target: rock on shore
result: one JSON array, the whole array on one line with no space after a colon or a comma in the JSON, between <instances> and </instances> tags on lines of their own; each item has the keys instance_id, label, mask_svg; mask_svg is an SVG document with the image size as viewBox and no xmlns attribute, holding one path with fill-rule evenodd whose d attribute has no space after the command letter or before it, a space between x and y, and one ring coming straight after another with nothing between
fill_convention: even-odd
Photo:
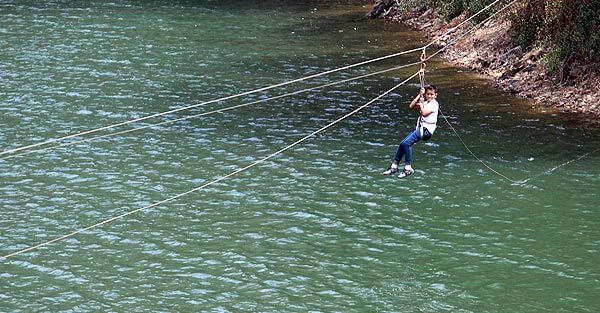
<instances>
[{"instance_id":1,"label":"rock on shore","mask_svg":"<svg viewBox=\"0 0 600 313\"><path fill-rule=\"evenodd\" d=\"M551 76L547 75L544 57L549 48L538 47L526 52L522 47L513 45L510 40L511 23L505 14L500 14L466 37L455 44L446 47L443 56L453 63L470 68L494 80L499 88L510 94L520 97L532 99L536 104L548 107L553 107L566 112L576 112L600 116L600 66L596 64L585 65L575 62L571 62L561 70ZM442 47L457 34L462 34L470 25L466 25L447 36L443 35L468 17L463 14L446 23L441 21L440 16L435 8L423 7L399 11L395 0L390 1L378 1L374 8L368 15L372 17L383 17L389 21L404 23L424 32Z\"/></svg>"}]
</instances>

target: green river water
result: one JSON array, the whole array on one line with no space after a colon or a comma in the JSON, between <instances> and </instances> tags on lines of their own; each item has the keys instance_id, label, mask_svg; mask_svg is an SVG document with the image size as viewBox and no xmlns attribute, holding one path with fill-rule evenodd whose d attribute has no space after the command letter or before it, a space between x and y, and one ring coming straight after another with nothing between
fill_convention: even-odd
<instances>
[{"instance_id":1,"label":"green river water","mask_svg":"<svg viewBox=\"0 0 600 313\"><path fill-rule=\"evenodd\" d=\"M414 175L404 180L379 174L388 166L400 139L413 127L416 116L406 108L419 87L417 79L330 128L267 161L200 190L34 250L0 260L0 312L600 312L600 154L599 125L580 116L549 112L496 91L490 83L436 58L428 63L427 81L438 85L442 111L475 155L512 180L531 179L525 184L512 184L475 161L442 117L432 141L414 145ZM276 84L427 44L422 35L402 26L363 18L369 7L350 1L5 1L0 2L0 147L3 151ZM419 69L412 67L334 86L120 135L0 159L0 255L6 255L199 187L282 149L388 90ZM416 53L225 101L205 105L95 134L103 135L271 97L417 61Z\"/></svg>"}]
</instances>

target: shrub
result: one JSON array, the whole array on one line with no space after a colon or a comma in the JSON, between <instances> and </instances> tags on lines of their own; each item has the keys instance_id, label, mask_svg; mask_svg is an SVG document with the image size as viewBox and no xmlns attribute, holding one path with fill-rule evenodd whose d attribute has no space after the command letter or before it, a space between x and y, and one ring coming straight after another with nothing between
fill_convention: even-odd
<instances>
[{"instance_id":1,"label":"shrub","mask_svg":"<svg viewBox=\"0 0 600 313\"><path fill-rule=\"evenodd\" d=\"M534 45L546 45L553 47L546 56L547 71L552 73L564 65L570 65L564 60L579 60L587 63L600 61L598 51L600 47L600 0L528 0L523 9L512 15L511 19L513 27L511 37L513 43L528 48Z\"/></svg>"},{"instance_id":2,"label":"shrub","mask_svg":"<svg viewBox=\"0 0 600 313\"><path fill-rule=\"evenodd\" d=\"M547 68L550 73L555 71L572 60L579 60L585 63L600 62L600 0L526 0L509 16L512 23L511 38L513 43L527 49L537 46L545 46L552 47L546 56ZM437 6L446 20L450 20L463 13L471 16L495 0L426 0L427 4ZM496 11L491 9L484 12L473 21L477 22L482 21ZM505 0L500 3L506 4L510 0Z\"/></svg>"},{"instance_id":3,"label":"shrub","mask_svg":"<svg viewBox=\"0 0 600 313\"><path fill-rule=\"evenodd\" d=\"M540 1L537 3L529 2L525 4L524 8L516 13L511 14L510 18L512 23L511 38L514 44L519 45L526 49L529 48L535 44L543 33L545 11L546 7L544 1Z\"/></svg>"}]
</instances>

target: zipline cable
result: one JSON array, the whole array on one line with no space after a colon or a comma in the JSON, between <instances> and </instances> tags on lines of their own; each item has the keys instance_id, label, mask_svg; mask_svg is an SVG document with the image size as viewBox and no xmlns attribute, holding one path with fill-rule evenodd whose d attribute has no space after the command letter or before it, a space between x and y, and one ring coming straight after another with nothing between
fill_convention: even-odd
<instances>
[{"instance_id":1,"label":"zipline cable","mask_svg":"<svg viewBox=\"0 0 600 313\"><path fill-rule=\"evenodd\" d=\"M368 60L319 73L296 79L289 81L268 86L216 99L167 111L114 124L86 131L65 136L25 146L0 152L0 156L9 154L61 141L72 138L90 134L109 129L118 127L173 113L212 103L224 101L264 91L288 85L310 79L337 72L359 66L411 53L421 51L422 47L404 51L373 59Z\"/></svg>"},{"instance_id":2,"label":"zipline cable","mask_svg":"<svg viewBox=\"0 0 600 313\"><path fill-rule=\"evenodd\" d=\"M425 49L429 47L437 42L441 39L450 34L456 30L460 27L473 19L494 5L503 0L495 0L495 1L489 4L465 20L450 29L445 33L441 36L440 36L435 40L424 46L423 49ZM513 5L511 4L517 1L513 1L508 5ZM485 20L489 20L489 17L488 19Z\"/></svg>"},{"instance_id":3,"label":"zipline cable","mask_svg":"<svg viewBox=\"0 0 600 313\"><path fill-rule=\"evenodd\" d=\"M524 184L528 182L531 178L523 180L514 180L503 174L486 163L477 156L469 147L446 117L441 110L438 110L448 125L468 152L479 162L486 168L495 174L501 177L514 184ZM445 46L440 49L428 57L426 58L422 58L425 54L425 48L423 49L423 53L421 59L423 63L445 50L449 46L454 44L465 37L467 35L475 30L514 4L517 0L513 0L494 13L492 14L481 22L471 28L460 36L456 38L451 41ZM423 75L423 79L421 82L422 86L424 83L424 73ZM492 5L499 1L496 1L488 6L488 7ZM424 68L423 64L421 68ZM457 27L461 25L459 24Z\"/></svg>"},{"instance_id":4,"label":"zipline cable","mask_svg":"<svg viewBox=\"0 0 600 313\"><path fill-rule=\"evenodd\" d=\"M475 25L458 37L452 40L432 54L428 56L425 61L431 60L430 59L446 50L449 47L453 45L460 40L464 38L472 32L479 28L483 25L502 12L511 6L520 0L513 0L498 10L482 21ZM431 43L430 43L423 48L424 51ZM497 0L493 3L496 3L501 0ZM433 43L439 40L435 40L431 42ZM461 22L457 27L462 24ZM479 13L483 11L477 12Z\"/></svg>"},{"instance_id":5,"label":"zipline cable","mask_svg":"<svg viewBox=\"0 0 600 313\"><path fill-rule=\"evenodd\" d=\"M0 262L14 256L40 248L76 235L83 232L106 224L129 215L166 203L207 187L224 180L241 172L245 171L262 163L290 149L308 139L327 129L345 119L355 114L391 92L423 72L423 68L392 88L354 110L313 132L285 147L261 159L217 179L195 188L144 207L139 208L116 216L111 218L56 238L0 257ZM597 149L576 159L563 163L547 172L553 171L558 168L580 159L599 150Z\"/></svg>"},{"instance_id":6,"label":"zipline cable","mask_svg":"<svg viewBox=\"0 0 600 313\"><path fill-rule=\"evenodd\" d=\"M300 139L285 147L267 156L217 179L197 187L149 205L115 216L111 218L64 235L42 243L2 256L0 256L0 262L14 256L40 248L76 235L83 232L106 224L133 214L171 201L182 197L186 195L205 188L224 180L241 172L245 171L262 163L292 148L336 124L362 110L409 81L418 75L420 70L395 86L369 101L348 113Z\"/></svg>"},{"instance_id":7,"label":"zipline cable","mask_svg":"<svg viewBox=\"0 0 600 313\"><path fill-rule=\"evenodd\" d=\"M527 182L527 180L521 181L517 181L510 178L496 170L482 160L472 151L459 134L440 109L439 111L443 118L462 144L471 155L485 167L492 172L501 177L509 181L514 184L523 184ZM424 47L421 56L421 72L419 76L420 80L420 85L423 89L425 85L425 74L426 62L431 58L445 49L447 46L433 53L431 56L427 57L426 52L426 47ZM449 45L451 45L457 42L476 29L481 25L485 23L510 6L518 0L513 0L512 2L506 5L502 8L484 20L473 27L462 35L458 37L451 41ZM468 18L465 22L469 20ZM457 27L461 25L459 24Z\"/></svg>"},{"instance_id":8,"label":"zipline cable","mask_svg":"<svg viewBox=\"0 0 600 313\"><path fill-rule=\"evenodd\" d=\"M407 54L423 50L438 42L439 38L422 47L404 51L373 59L353 64L308 76L286 82L281 83L220 98L159 113L102 127L53 139L17 148L7 150L0 152L0 156L6 155L25 150L45 145L62 141L71 138L78 137L129 124L185 110L204 105L227 100L251 94L276 88L314 78L363 65ZM496 0L446 32L441 38L450 34L460 27L502 0ZM505 7L505 8L517 1L515 0ZM429 59L437 54L430 55ZM489 18L484 21L489 20Z\"/></svg>"},{"instance_id":9,"label":"zipline cable","mask_svg":"<svg viewBox=\"0 0 600 313\"><path fill-rule=\"evenodd\" d=\"M116 220L146 209L154 207L182 197L188 194L210 186L230 177L264 162L281 153L297 145L311 137L332 126L363 109L407 82L411 79L420 74L422 70L419 71L387 91L370 101L340 118L319 129L288 146L266 157L217 179L203 185L155 203L114 217L95 224L45 242L2 256L0 256L0 261L30 251L46 246L55 242L63 240L76 235L82 232L98 227ZM428 57L425 61L427 61L450 45L459 40L455 40ZM466 33L472 32L473 28ZM515 0L511 4L517 1Z\"/></svg>"},{"instance_id":10,"label":"zipline cable","mask_svg":"<svg viewBox=\"0 0 600 313\"><path fill-rule=\"evenodd\" d=\"M367 74L326 84L280 95L247 103L232 106L184 117L153 124L143 126L132 129L120 131L94 137L71 142L64 143L57 145L34 150L30 150L17 154L13 154L6 156L0 158L2 160L45 151L52 149L89 142L113 136L120 135L140 130L164 125L174 123L180 121L209 115L248 106L255 104L278 99L310 91L335 85L361 79L372 76L388 72L413 66L419 65L419 62L415 62Z\"/></svg>"},{"instance_id":11,"label":"zipline cable","mask_svg":"<svg viewBox=\"0 0 600 313\"><path fill-rule=\"evenodd\" d=\"M439 111L448 125L466 149L476 160L493 173L505 179L513 184L520 185L527 183L532 179L552 172L559 168L579 160L600 150L600 148L584 154L580 156L565 162L535 176L530 177L523 180L514 180L496 170L479 158L468 146L459 134L446 117L441 110ZM517 2L519 0L513 0L470 29L466 32L451 41L445 46L423 60L423 57L421 59L423 63L445 50L448 47L454 44L465 37L472 32ZM499 0L492 3L477 13L481 12L499 1ZM462 23L454 27L452 31L465 22L473 18L473 16ZM428 45L422 49L425 51ZM422 55L424 55L424 51Z\"/></svg>"}]
</instances>

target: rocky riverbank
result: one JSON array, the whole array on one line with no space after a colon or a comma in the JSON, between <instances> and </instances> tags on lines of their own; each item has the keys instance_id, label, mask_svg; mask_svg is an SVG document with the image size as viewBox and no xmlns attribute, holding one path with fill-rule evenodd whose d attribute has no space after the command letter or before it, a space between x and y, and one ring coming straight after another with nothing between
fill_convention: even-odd
<instances>
[{"instance_id":1,"label":"rocky riverbank","mask_svg":"<svg viewBox=\"0 0 600 313\"><path fill-rule=\"evenodd\" d=\"M519 97L532 99L538 106L552 107L565 112L576 112L600 118L600 64L583 65L577 62L571 62L552 75L547 74L544 58L548 47L540 47L525 51L522 47L513 45L510 40L511 23L504 13L487 22L470 35L455 44L447 46L443 56L451 62L471 69L494 80L497 86L509 94ZM440 46L445 46L454 36L444 36L447 32L468 17L461 15L448 22L443 22L436 8L421 7L408 10L400 9L395 1L378 1L369 14L372 17L382 17L389 21L404 23L424 32L429 37L438 41ZM458 29L453 33L460 34L470 26L466 25L464 29Z\"/></svg>"}]
</instances>

